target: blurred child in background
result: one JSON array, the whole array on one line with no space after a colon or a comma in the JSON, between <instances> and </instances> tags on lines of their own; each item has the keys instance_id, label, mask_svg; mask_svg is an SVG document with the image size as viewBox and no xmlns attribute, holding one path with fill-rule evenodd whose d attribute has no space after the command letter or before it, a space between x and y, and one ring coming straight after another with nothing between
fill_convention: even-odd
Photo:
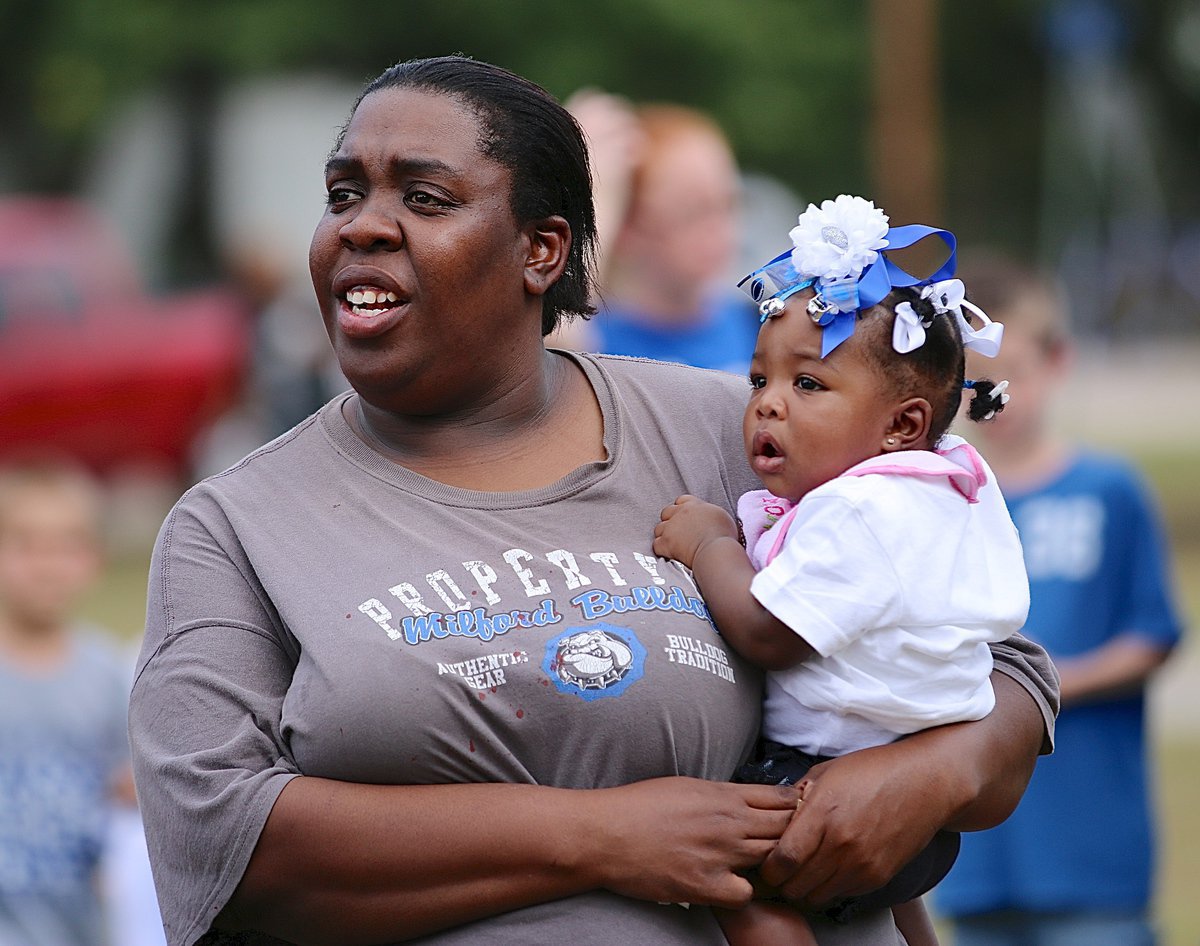
<instances>
[{"instance_id":1,"label":"blurred child in background","mask_svg":"<svg viewBox=\"0 0 1200 946\"><path fill-rule=\"evenodd\" d=\"M574 96L567 104L587 133L594 167L596 212L600 242L600 312L590 320L573 322L550 343L611 354L638 356L744 373L753 351L759 322L743 296L731 290L738 249L740 179L731 146L717 124L702 112L675 104L628 105L622 98L587 90Z\"/></svg>"},{"instance_id":2,"label":"blurred child in background","mask_svg":"<svg viewBox=\"0 0 1200 946\"><path fill-rule=\"evenodd\" d=\"M1058 437L1049 422L1052 397L1068 375L1071 353L1064 302L1052 285L1016 263L995 258L962 272L972 300L1006 325L1004 347L990 369L1011 381L1012 403L977 438L1000 483L1021 536L1031 589L1031 607L1024 633L1048 649L1061 675L1061 707L1054 755L1042 759L1017 810L1002 826L964 837L958 863L936 891L938 910L954 920L955 946L1147 946L1155 941L1148 915L1153 880L1154 828L1145 736L1145 689L1180 637L1182 621L1173 601L1163 529L1141 477L1122 459L1074 447Z\"/></svg>"},{"instance_id":3,"label":"blurred child in background","mask_svg":"<svg viewBox=\"0 0 1200 946\"><path fill-rule=\"evenodd\" d=\"M115 802L132 811L135 803L126 736L128 662L106 636L75 621L75 607L101 574L100 489L85 472L61 463L25 463L0 468L0 946L91 946L107 942L97 874Z\"/></svg>"}]
</instances>

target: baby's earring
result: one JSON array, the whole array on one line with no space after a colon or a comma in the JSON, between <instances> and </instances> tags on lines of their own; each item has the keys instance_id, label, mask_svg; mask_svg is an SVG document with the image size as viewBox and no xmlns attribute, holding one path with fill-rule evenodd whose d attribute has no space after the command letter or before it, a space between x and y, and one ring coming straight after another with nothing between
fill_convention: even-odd
<instances>
[{"instance_id":1,"label":"baby's earring","mask_svg":"<svg viewBox=\"0 0 1200 946\"><path fill-rule=\"evenodd\" d=\"M896 439L893 437L889 437L885 439L888 446L894 446L896 443Z\"/></svg>"}]
</instances>

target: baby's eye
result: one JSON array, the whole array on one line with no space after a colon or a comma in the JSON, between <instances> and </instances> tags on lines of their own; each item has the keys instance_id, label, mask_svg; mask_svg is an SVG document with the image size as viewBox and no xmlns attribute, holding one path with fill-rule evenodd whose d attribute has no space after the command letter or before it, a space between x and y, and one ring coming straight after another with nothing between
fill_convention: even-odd
<instances>
[{"instance_id":1,"label":"baby's eye","mask_svg":"<svg viewBox=\"0 0 1200 946\"><path fill-rule=\"evenodd\" d=\"M814 391L824 388L818 381L810 376L802 375L797 378L795 384L802 389Z\"/></svg>"},{"instance_id":2,"label":"baby's eye","mask_svg":"<svg viewBox=\"0 0 1200 946\"><path fill-rule=\"evenodd\" d=\"M749 383L751 388L756 390L765 387L766 380L764 376L751 374L749 377Z\"/></svg>"}]
</instances>

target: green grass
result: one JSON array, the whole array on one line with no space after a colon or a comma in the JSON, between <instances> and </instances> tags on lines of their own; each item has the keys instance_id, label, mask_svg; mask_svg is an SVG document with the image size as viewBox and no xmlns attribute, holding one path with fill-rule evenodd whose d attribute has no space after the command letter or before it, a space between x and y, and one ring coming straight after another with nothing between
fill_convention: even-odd
<instances>
[{"instance_id":1,"label":"green grass","mask_svg":"<svg viewBox=\"0 0 1200 946\"><path fill-rule=\"evenodd\" d=\"M109 562L104 579L86 598L81 609L85 619L96 622L124 640L140 639L144 628L149 551L131 554Z\"/></svg>"},{"instance_id":2,"label":"green grass","mask_svg":"<svg viewBox=\"0 0 1200 946\"><path fill-rule=\"evenodd\" d=\"M1163 946L1194 946L1200 942L1200 811L1196 787L1200 784L1200 736L1190 739L1175 735L1161 737L1156 752L1160 826L1160 873L1157 902ZM1200 445L1193 445L1191 450L1143 452L1135 456L1157 491L1174 551L1180 599L1191 628L1195 628L1200 612L1200 491L1195 488L1195 471L1200 460Z\"/></svg>"},{"instance_id":3,"label":"green grass","mask_svg":"<svg viewBox=\"0 0 1200 946\"><path fill-rule=\"evenodd\" d=\"M1162 930L1162 946L1194 946L1200 942L1200 866L1200 807L1197 803L1197 787L1200 783L1200 741L1164 741L1157 754L1160 807L1160 881L1158 891L1157 910Z\"/></svg>"}]
</instances>

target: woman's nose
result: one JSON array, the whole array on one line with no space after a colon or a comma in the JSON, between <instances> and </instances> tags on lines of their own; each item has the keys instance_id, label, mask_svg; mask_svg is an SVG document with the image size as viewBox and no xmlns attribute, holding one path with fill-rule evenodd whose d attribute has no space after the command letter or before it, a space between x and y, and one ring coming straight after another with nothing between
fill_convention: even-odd
<instances>
[{"instance_id":1,"label":"woman's nose","mask_svg":"<svg viewBox=\"0 0 1200 946\"><path fill-rule=\"evenodd\" d=\"M403 228L395 211L384 201L364 199L352 218L346 221L339 230L339 236L344 245L356 249L377 249L394 250L403 245L404 238Z\"/></svg>"}]
</instances>

